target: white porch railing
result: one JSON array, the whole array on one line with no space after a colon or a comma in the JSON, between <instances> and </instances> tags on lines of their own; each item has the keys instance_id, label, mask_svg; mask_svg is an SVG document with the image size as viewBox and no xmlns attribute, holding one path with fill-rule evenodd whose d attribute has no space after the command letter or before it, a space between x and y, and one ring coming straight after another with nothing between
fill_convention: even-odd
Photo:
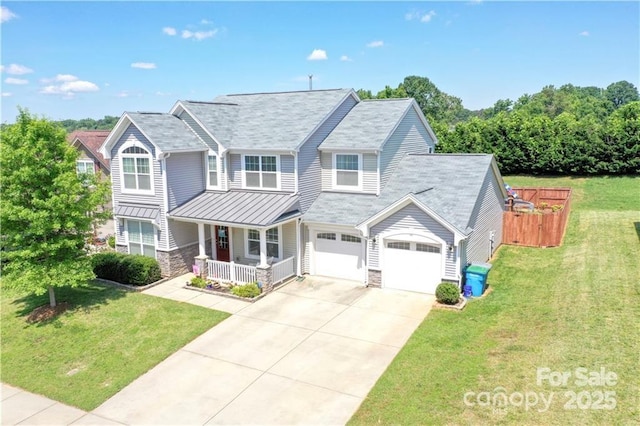
<instances>
[{"instance_id":1,"label":"white porch railing","mask_svg":"<svg viewBox=\"0 0 640 426\"><path fill-rule=\"evenodd\" d=\"M295 257L290 257L280 262L276 263L272 265L272 275L273 285L277 284L294 275L295 275Z\"/></svg>"},{"instance_id":2,"label":"white porch railing","mask_svg":"<svg viewBox=\"0 0 640 426\"><path fill-rule=\"evenodd\" d=\"M228 283L250 283L256 281L256 268L252 266L237 264L233 262L225 262L213 260L207 260L207 278Z\"/></svg>"}]
</instances>

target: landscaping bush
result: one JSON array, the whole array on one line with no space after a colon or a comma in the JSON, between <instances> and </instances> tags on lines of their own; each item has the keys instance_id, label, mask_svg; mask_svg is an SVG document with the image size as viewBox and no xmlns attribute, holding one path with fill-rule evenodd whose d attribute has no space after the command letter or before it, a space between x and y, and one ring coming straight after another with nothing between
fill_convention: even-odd
<instances>
[{"instance_id":1,"label":"landscaping bush","mask_svg":"<svg viewBox=\"0 0 640 426\"><path fill-rule=\"evenodd\" d=\"M203 278L196 276L191 279L190 284L191 286L199 288L205 288L206 286L206 280Z\"/></svg>"},{"instance_id":2,"label":"landscaping bush","mask_svg":"<svg viewBox=\"0 0 640 426\"><path fill-rule=\"evenodd\" d=\"M142 286L158 281L161 277L160 267L156 259L140 255L132 255L113 252L104 252L92 256L92 260L93 270L97 277L131 285Z\"/></svg>"},{"instance_id":3,"label":"landscaping bush","mask_svg":"<svg viewBox=\"0 0 640 426\"><path fill-rule=\"evenodd\" d=\"M107 238L107 242L108 246L115 249L115 236L112 235Z\"/></svg>"},{"instance_id":4,"label":"landscaping bush","mask_svg":"<svg viewBox=\"0 0 640 426\"><path fill-rule=\"evenodd\" d=\"M443 282L439 284L436 290L436 298L438 302L450 305L453 305L457 303L460 297L460 292L457 285L453 283L447 282Z\"/></svg>"},{"instance_id":5,"label":"landscaping bush","mask_svg":"<svg viewBox=\"0 0 640 426\"><path fill-rule=\"evenodd\" d=\"M261 290L256 283L247 283L249 284L240 285L232 287L231 290L232 294L241 297L252 298L257 296L261 294Z\"/></svg>"}]
</instances>

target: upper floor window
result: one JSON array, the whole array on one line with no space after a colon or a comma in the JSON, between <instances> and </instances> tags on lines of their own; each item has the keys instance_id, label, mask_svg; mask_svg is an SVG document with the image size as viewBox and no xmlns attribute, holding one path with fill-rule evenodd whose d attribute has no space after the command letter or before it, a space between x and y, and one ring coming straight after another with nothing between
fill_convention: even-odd
<instances>
[{"instance_id":1,"label":"upper floor window","mask_svg":"<svg viewBox=\"0 0 640 426\"><path fill-rule=\"evenodd\" d=\"M244 167L245 187L249 188L278 189L278 157L275 156L244 155Z\"/></svg>"},{"instance_id":2,"label":"upper floor window","mask_svg":"<svg viewBox=\"0 0 640 426\"><path fill-rule=\"evenodd\" d=\"M208 154L207 167L208 173L207 180L209 187L218 187L218 158L216 155Z\"/></svg>"},{"instance_id":3,"label":"upper floor window","mask_svg":"<svg viewBox=\"0 0 640 426\"><path fill-rule=\"evenodd\" d=\"M123 189L128 192L153 193L152 184L151 161L151 154L146 150L137 146L133 146L122 151L121 156L122 167Z\"/></svg>"},{"instance_id":4,"label":"upper floor window","mask_svg":"<svg viewBox=\"0 0 640 426\"><path fill-rule=\"evenodd\" d=\"M81 159L76 162L76 166L77 172L78 175L83 174L95 174L95 168L94 163L92 160L86 159Z\"/></svg>"},{"instance_id":5,"label":"upper floor window","mask_svg":"<svg viewBox=\"0 0 640 426\"><path fill-rule=\"evenodd\" d=\"M341 189L349 189L354 190L361 189L362 185L362 178L361 173L362 167L362 158L360 154L334 154L334 187Z\"/></svg>"}]
</instances>

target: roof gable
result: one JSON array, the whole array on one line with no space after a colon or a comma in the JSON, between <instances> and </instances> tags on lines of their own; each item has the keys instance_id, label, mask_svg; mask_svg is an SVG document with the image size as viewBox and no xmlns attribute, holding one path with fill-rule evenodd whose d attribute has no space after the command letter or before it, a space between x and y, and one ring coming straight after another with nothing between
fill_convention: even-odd
<instances>
[{"instance_id":1,"label":"roof gable","mask_svg":"<svg viewBox=\"0 0 640 426\"><path fill-rule=\"evenodd\" d=\"M81 145L102 165L105 170L109 171L109 162L99 151L100 147L106 139L110 132L107 130L77 130L68 135L68 141L74 146Z\"/></svg>"}]
</instances>

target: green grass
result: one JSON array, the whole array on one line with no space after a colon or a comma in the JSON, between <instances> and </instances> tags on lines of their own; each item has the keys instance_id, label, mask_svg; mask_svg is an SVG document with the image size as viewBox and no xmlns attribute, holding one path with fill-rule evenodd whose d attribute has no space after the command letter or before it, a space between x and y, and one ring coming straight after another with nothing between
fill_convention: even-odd
<instances>
[{"instance_id":1,"label":"green grass","mask_svg":"<svg viewBox=\"0 0 640 426\"><path fill-rule=\"evenodd\" d=\"M30 324L25 319L34 308L48 303L48 295L16 298L2 290L1 317L2 357L2 381L21 388L88 411L94 409L128 384L193 339L226 318L228 314L187 304L94 284L75 289L63 288L56 290L57 301L71 303L71 309L56 318L46 322Z\"/></svg>"},{"instance_id":2,"label":"green grass","mask_svg":"<svg viewBox=\"0 0 640 426\"><path fill-rule=\"evenodd\" d=\"M631 177L586 179L510 177L505 179L511 186L573 186L574 202L563 247L544 249L502 246L494 260L488 281L493 290L486 298L471 301L462 312L435 310L430 313L380 379L351 420L351 424L640 424L640 357L640 179ZM539 412L543 403L531 409L510 405L504 410L493 410L491 406L466 406L463 400L465 393L488 391L492 396L497 387L505 388L507 395L517 392L555 393L549 411ZM614 391L617 405L614 410L564 409L571 391L596 396L596 391ZM575 369L582 367L597 372L602 367L618 375L616 386L580 386L576 385ZM552 371L573 373L566 386L554 387L547 382L537 385L536 370L545 366Z\"/></svg>"}]
</instances>

